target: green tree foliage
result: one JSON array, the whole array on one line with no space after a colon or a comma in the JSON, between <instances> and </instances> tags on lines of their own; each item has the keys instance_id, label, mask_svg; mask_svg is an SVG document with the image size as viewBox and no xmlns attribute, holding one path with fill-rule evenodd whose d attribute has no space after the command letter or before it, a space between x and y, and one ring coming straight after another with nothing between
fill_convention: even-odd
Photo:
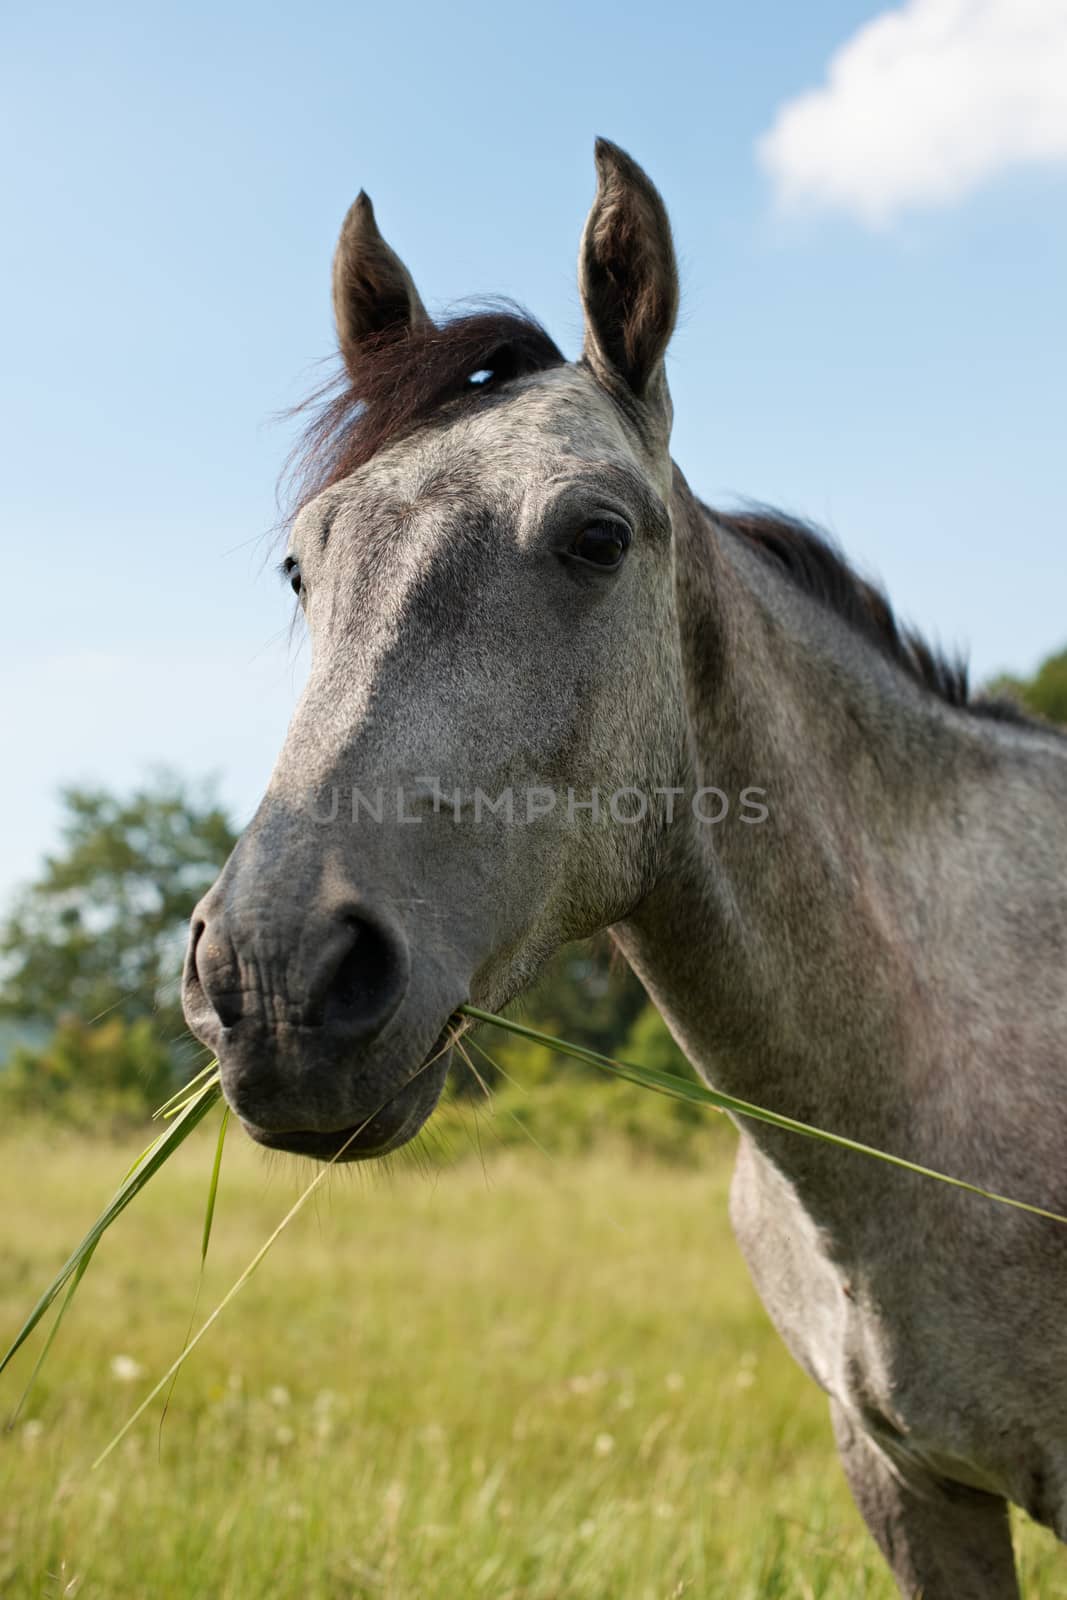
<instances>
[{"instance_id":1,"label":"green tree foliage","mask_svg":"<svg viewBox=\"0 0 1067 1600\"><path fill-rule=\"evenodd\" d=\"M214 878L236 840L233 826L208 789L190 786L165 773L126 798L104 790L70 787L62 792L61 848L46 859L40 876L21 894L0 933L0 1016L55 1025L65 1015L87 1025L108 1015L129 1023L152 1018L159 1037L168 1043L184 1032L178 984L186 926L192 908Z\"/></svg>"},{"instance_id":2,"label":"green tree foliage","mask_svg":"<svg viewBox=\"0 0 1067 1600\"><path fill-rule=\"evenodd\" d=\"M531 997L529 1010L536 1013L536 1027L604 1053L617 1053L633 1022L648 1006L646 993L606 934L591 941L567 947L552 964Z\"/></svg>"},{"instance_id":3,"label":"green tree foliage","mask_svg":"<svg viewBox=\"0 0 1067 1600\"><path fill-rule=\"evenodd\" d=\"M606 1054L617 1054L635 1019L650 1005L644 990L606 934L594 939L565 947L546 967L533 989L510 1009L514 1016L545 1032ZM474 1071L466 1071L461 1058L453 1075L455 1091L462 1097L483 1094L485 1088L511 1076L528 1085L563 1078L582 1078L599 1082L603 1076L593 1068L557 1055L544 1047L501 1030L482 1027L475 1036L480 1049L470 1046L469 1053Z\"/></svg>"},{"instance_id":4,"label":"green tree foliage","mask_svg":"<svg viewBox=\"0 0 1067 1600\"><path fill-rule=\"evenodd\" d=\"M160 1105L174 1089L173 1058L152 1020L145 1017L129 1023L117 1015L91 1025L73 1016L63 1018L44 1047L16 1046L0 1077L0 1104L6 1112L43 1115L87 1127L100 1127L101 1121L118 1122L143 1119L147 1109Z\"/></svg>"},{"instance_id":5,"label":"green tree foliage","mask_svg":"<svg viewBox=\"0 0 1067 1600\"><path fill-rule=\"evenodd\" d=\"M617 1054L633 1023L650 1004L644 990L606 934L580 944L567 946L551 961L530 993L514 1009L515 1014L540 1030L606 1054ZM477 1037L501 1072L519 1076L524 1083L537 1082L564 1073L600 1079L596 1070L558 1056L535 1044L499 1030L483 1029ZM474 1063L486 1081L496 1081L494 1066L475 1051ZM478 1085L461 1077L464 1091L477 1092Z\"/></svg>"},{"instance_id":6,"label":"green tree foliage","mask_svg":"<svg viewBox=\"0 0 1067 1600\"><path fill-rule=\"evenodd\" d=\"M1029 711L1057 723L1067 725L1067 648L1046 660L1031 680L1023 680L1008 676L998 679L992 687L994 693L1014 699Z\"/></svg>"},{"instance_id":7,"label":"green tree foliage","mask_svg":"<svg viewBox=\"0 0 1067 1600\"><path fill-rule=\"evenodd\" d=\"M537 1044L490 1027L463 1043L485 1085L495 1080L491 1101L485 1099L483 1087L455 1073L452 1097L435 1116L425 1147L429 1160L472 1148L484 1155L499 1147L535 1145L554 1156L582 1155L603 1144L623 1147L634 1155L690 1165L706 1163L718 1142L733 1138L728 1120L698 1106L613 1079L593 1067L567 1059ZM522 1016L544 1030L564 1007L571 1013L568 1030L557 1029L561 1036L633 1062L682 1075L693 1075L690 1067L637 980L601 942L575 948L557 960L522 1010ZM632 1020L612 1033L595 1011L595 1042L581 1025L582 1001L590 983L596 1000L604 985L610 985ZM578 964L575 977L566 972L571 962Z\"/></svg>"}]
</instances>

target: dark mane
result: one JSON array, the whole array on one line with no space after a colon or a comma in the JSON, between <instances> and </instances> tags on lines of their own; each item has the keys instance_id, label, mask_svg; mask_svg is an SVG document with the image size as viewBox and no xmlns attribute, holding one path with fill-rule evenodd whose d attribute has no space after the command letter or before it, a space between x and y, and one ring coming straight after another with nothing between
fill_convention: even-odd
<instances>
[{"instance_id":1,"label":"dark mane","mask_svg":"<svg viewBox=\"0 0 1067 1600\"><path fill-rule=\"evenodd\" d=\"M540 324L517 307L501 303L493 308L406 332L364 341L355 377L346 370L315 392L294 414L310 413L310 420L290 459L287 473L294 515L304 504L363 465L381 449L446 406L483 404L494 390L509 380L564 364L565 358Z\"/></svg>"},{"instance_id":2,"label":"dark mane","mask_svg":"<svg viewBox=\"0 0 1067 1600\"><path fill-rule=\"evenodd\" d=\"M716 523L745 540L780 569L800 588L844 618L847 623L915 680L949 704L991 718L1043 727L1010 701L971 697L966 664L935 649L915 631L900 625L883 590L860 576L820 530L787 515L761 508L731 514L704 508Z\"/></svg>"}]
</instances>

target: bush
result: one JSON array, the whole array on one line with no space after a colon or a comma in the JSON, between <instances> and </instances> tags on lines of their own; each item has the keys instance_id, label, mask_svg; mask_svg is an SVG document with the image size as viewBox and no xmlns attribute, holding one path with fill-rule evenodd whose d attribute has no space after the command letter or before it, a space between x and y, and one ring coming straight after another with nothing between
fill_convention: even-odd
<instances>
[{"instance_id":1,"label":"bush","mask_svg":"<svg viewBox=\"0 0 1067 1600\"><path fill-rule=\"evenodd\" d=\"M43 1115L83 1127L141 1122L176 1088L172 1054L158 1036L156 1025L146 1017L130 1022L115 1016L90 1025L75 1017L63 1018L46 1044L39 1047L16 1045L0 1075L0 1107L6 1113Z\"/></svg>"},{"instance_id":2,"label":"bush","mask_svg":"<svg viewBox=\"0 0 1067 1600\"><path fill-rule=\"evenodd\" d=\"M621 1145L634 1155L687 1165L702 1164L717 1144L732 1137L731 1124L715 1111L606 1076L600 1070L561 1056L543 1046L496 1029L482 1028L463 1044L480 1076L496 1085L488 1102L480 1089L474 1096L463 1082L434 1116L423 1148L431 1161L444 1151L453 1159L468 1150L490 1155L496 1148L535 1143L554 1156L582 1155L600 1144ZM695 1075L654 1007L646 1000L615 1052L620 1059L692 1079ZM530 1025L545 1028L541 1020L533 1017ZM479 1044L494 1065L490 1066L478 1049Z\"/></svg>"},{"instance_id":3,"label":"bush","mask_svg":"<svg viewBox=\"0 0 1067 1600\"><path fill-rule=\"evenodd\" d=\"M992 694L1013 699L1027 711L1067 726L1067 649L1046 659L1033 678L1027 681L1008 676L1004 676L994 681L990 688Z\"/></svg>"}]
</instances>

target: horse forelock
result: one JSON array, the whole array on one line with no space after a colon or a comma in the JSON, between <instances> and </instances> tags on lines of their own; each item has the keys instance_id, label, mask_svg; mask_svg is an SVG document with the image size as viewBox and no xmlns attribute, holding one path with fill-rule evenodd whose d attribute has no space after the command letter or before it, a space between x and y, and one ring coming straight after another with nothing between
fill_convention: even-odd
<instances>
[{"instance_id":1,"label":"horse forelock","mask_svg":"<svg viewBox=\"0 0 1067 1600\"><path fill-rule=\"evenodd\" d=\"M431 420L439 411L484 406L509 381L564 365L565 358L544 328L520 308L503 303L486 310L369 339L362 345L355 374L346 370L318 389L291 414L310 415L286 469L293 515L316 496L346 478L391 443Z\"/></svg>"}]
</instances>

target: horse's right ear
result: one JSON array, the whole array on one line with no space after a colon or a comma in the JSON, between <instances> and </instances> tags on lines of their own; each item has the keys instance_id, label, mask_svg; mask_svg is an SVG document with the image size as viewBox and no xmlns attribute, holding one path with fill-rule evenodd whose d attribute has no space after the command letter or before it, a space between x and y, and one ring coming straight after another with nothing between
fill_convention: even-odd
<instances>
[{"instance_id":1,"label":"horse's right ear","mask_svg":"<svg viewBox=\"0 0 1067 1600\"><path fill-rule=\"evenodd\" d=\"M579 255L579 283L586 325L583 355L597 378L610 391L623 384L632 396L665 413L669 428L670 414L663 360L676 321L679 294L677 269L668 216L660 195L644 172L620 147L598 138L595 151L598 190L584 230Z\"/></svg>"},{"instance_id":2,"label":"horse's right ear","mask_svg":"<svg viewBox=\"0 0 1067 1600\"><path fill-rule=\"evenodd\" d=\"M340 350L350 375L357 378L361 348L367 340L387 333L402 334L430 321L409 272L379 232L370 199L362 190L345 217L334 258L332 281L333 306Z\"/></svg>"}]
</instances>

